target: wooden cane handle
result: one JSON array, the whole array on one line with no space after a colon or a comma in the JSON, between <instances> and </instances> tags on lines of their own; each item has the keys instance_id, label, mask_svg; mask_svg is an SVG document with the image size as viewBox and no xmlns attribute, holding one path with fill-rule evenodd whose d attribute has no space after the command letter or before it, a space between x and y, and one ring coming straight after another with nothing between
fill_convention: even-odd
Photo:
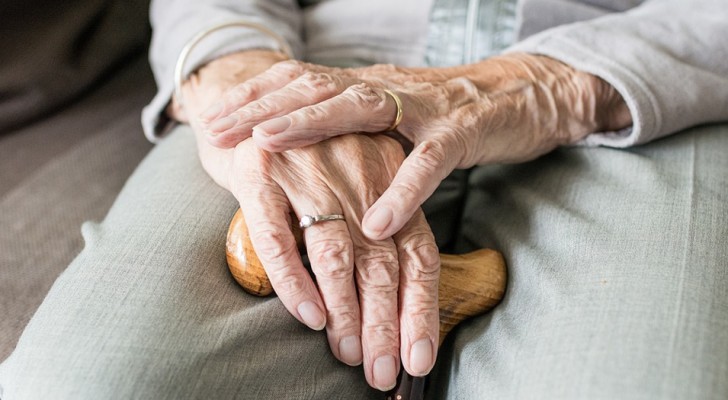
<instances>
[{"instance_id":1,"label":"wooden cane handle","mask_svg":"<svg viewBox=\"0 0 728 400\"><path fill-rule=\"evenodd\" d=\"M441 268L438 295L440 324L439 345L441 345L446 335L459 323L468 318L485 313L496 305L504 295L507 277L506 265L500 252L488 249L483 249L462 255L441 254ZM241 211L238 210L231 222L227 238L227 259L230 270L234 278L247 292L257 296L266 296L272 293L273 289L264 269L253 249L248 230ZM303 236L299 227L293 225L292 230L300 249L303 242ZM400 383L414 380L416 389L422 386L417 378L407 377L403 371L404 378L400 377ZM402 396L402 400L413 399ZM391 399L398 399L394 395Z\"/></svg>"}]
</instances>

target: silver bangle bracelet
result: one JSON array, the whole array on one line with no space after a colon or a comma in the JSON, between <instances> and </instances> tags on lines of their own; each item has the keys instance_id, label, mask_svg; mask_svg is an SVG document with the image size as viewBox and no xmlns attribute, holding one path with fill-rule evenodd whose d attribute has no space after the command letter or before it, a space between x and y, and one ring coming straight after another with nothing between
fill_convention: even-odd
<instances>
[{"instance_id":1,"label":"silver bangle bracelet","mask_svg":"<svg viewBox=\"0 0 728 400\"><path fill-rule=\"evenodd\" d=\"M187 77L184 76L184 66L190 54L197 44L204 38L212 33L226 28L235 27L242 27L256 30L268 36L276 41L280 51L284 52L289 58L294 58L293 53L291 48L283 37L265 26L255 23L243 21L236 21L222 23L212 26L196 34L183 48L176 62L174 73L174 81L175 83L174 94L179 104L183 106L182 89L183 80Z\"/></svg>"}]
</instances>

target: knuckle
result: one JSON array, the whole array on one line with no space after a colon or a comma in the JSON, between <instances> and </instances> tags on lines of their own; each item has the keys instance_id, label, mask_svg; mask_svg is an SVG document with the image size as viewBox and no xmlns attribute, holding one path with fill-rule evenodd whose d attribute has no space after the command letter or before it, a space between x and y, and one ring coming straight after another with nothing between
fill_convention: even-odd
<instances>
[{"instance_id":1,"label":"knuckle","mask_svg":"<svg viewBox=\"0 0 728 400\"><path fill-rule=\"evenodd\" d=\"M384 296L396 298L398 291L398 274L395 274L395 279L389 274L382 274L381 271L365 271L367 272L358 271L357 277L357 281L359 284L359 291L362 296Z\"/></svg>"},{"instance_id":2,"label":"knuckle","mask_svg":"<svg viewBox=\"0 0 728 400\"><path fill-rule=\"evenodd\" d=\"M399 325L393 321L382 321L380 322L366 324L363 328L364 334L369 337L374 338L379 343L399 344Z\"/></svg>"},{"instance_id":3,"label":"knuckle","mask_svg":"<svg viewBox=\"0 0 728 400\"><path fill-rule=\"evenodd\" d=\"M300 120L305 121L309 124L315 124L323 122L329 119L331 115L327 110L320 106L312 106L301 109L297 112L300 116Z\"/></svg>"},{"instance_id":4,"label":"knuckle","mask_svg":"<svg viewBox=\"0 0 728 400\"><path fill-rule=\"evenodd\" d=\"M329 318L330 328L334 330L342 330L354 328L357 328L360 320L360 315L358 305L357 303L350 304L348 303L343 303L339 304L327 304L328 315L333 318Z\"/></svg>"},{"instance_id":5,"label":"knuckle","mask_svg":"<svg viewBox=\"0 0 728 400\"><path fill-rule=\"evenodd\" d=\"M336 92L338 88L337 79L333 76L331 74L319 72L305 72L300 78L300 84L310 91L315 93L328 94Z\"/></svg>"},{"instance_id":6,"label":"knuckle","mask_svg":"<svg viewBox=\"0 0 728 400\"><path fill-rule=\"evenodd\" d=\"M374 254L369 254L365 256L360 256L357 261L357 278L362 292L392 293L396 294L399 284L399 266L398 261L395 255L388 252Z\"/></svg>"},{"instance_id":7,"label":"knuckle","mask_svg":"<svg viewBox=\"0 0 728 400\"><path fill-rule=\"evenodd\" d=\"M229 100L237 104L246 103L257 97L259 90L256 85L252 82L247 82L238 85L234 87L228 91L228 100Z\"/></svg>"},{"instance_id":8,"label":"knuckle","mask_svg":"<svg viewBox=\"0 0 728 400\"><path fill-rule=\"evenodd\" d=\"M344 93L358 106L371 111L380 111L384 109L386 105L386 98L378 93L369 83L361 83L350 86Z\"/></svg>"},{"instance_id":9,"label":"knuckle","mask_svg":"<svg viewBox=\"0 0 728 400\"><path fill-rule=\"evenodd\" d=\"M445 85L450 88L461 92L471 101L476 99L480 97L480 90L476 84L472 80L465 77L459 77L449 80Z\"/></svg>"},{"instance_id":10,"label":"knuckle","mask_svg":"<svg viewBox=\"0 0 728 400\"><path fill-rule=\"evenodd\" d=\"M432 236L424 233L420 233L410 239L404 247L404 251L409 262L407 271L410 278L417 281L430 281L438 279L440 268L440 257L437 247L433 242Z\"/></svg>"},{"instance_id":11,"label":"knuckle","mask_svg":"<svg viewBox=\"0 0 728 400\"><path fill-rule=\"evenodd\" d=\"M251 103L247 110L247 113L241 115L241 120L245 120L247 118L252 114L268 114L273 113L276 109L276 102L270 100L264 97L252 103Z\"/></svg>"},{"instance_id":12,"label":"knuckle","mask_svg":"<svg viewBox=\"0 0 728 400\"><path fill-rule=\"evenodd\" d=\"M395 253L386 249L376 249L372 250L370 249L367 253L360 256L358 262L368 267L375 266L383 266L389 269L397 265L398 261Z\"/></svg>"},{"instance_id":13,"label":"knuckle","mask_svg":"<svg viewBox=\"0 0 728 400\"><path fill-rule=\"evenodd\" d=\"M275 282L275 288L277 292L286 294L290 296L294 296L305 291L306 285L305 279L302 275L290 273L289 271L281 271L272 275L271 278L275 277L276 278L270 282Z\"/></svg>"},{"instance_id":14,"label":"knuckle","mask_svg":"<svg viewBox=\"0 0 728 400\"><path fill-rule=\"evenodd\" d=\"M330 239L313 242L308 245L312 264L316 267L316 274L325 277L335 279L340 279L350 277L353 271L351 260L352 252L352 246L350 242L344 240Z\"/></svg>"},{"instance_id":15,"label":"knuckle","mask_svg":"<svg viewBox=\"0 0 728 400\"><path fill-rule=\"evenodd\" d=\"M292 244L285 240L285 236L279 231L275 229L264 229L254 232L251 238L253 241L256 253L264 259L270 262L278 263L284 261L287 255L291 252L293 248Z\"/></svg>"},{"instance_id":16,"label":"knuckle","mask_svg":"<svg viewBox=\"0 0 728 400\"><path fill-rule=\"evenodd\" d=\"M305 63L297 60L286 60L275 64L272 68L275 72L281 73L288 77L288 78L292 79L305 73L306 71Z\"/></svg>"},{"instance_id":17,"label":"knuckle","mask_svg":"<svg viewBox=\"0 0 728 400\"><path fill-rule=\"evenodd\" d=\"M437 304L437 296L435 295L427 299L422 298L411 302L406 306L406 315L403 317L407 319L407 327L408 331L414 333L418 332L427 334L429 333L436 337L438 336L437 332L439 311ZM419 334L414 336L420 336Z\"/></svg>"},{"instance_id":18,"label":"knuckle","mask_svg":"<svg viewBox=\"0 0 728 400\"><path fill-rule=\"evenodd\" d=\"M403 190L405 194L412 193L417 194L423 190L419 187L435 180L439 182L446 178L446 177L453 167L454 160L448 157L447 145L441 142L442 138L435 140L428 140L420 144L408 157L400 170L402 174L403 178L397 179L397 183Z\"/></svg>"},{"instance_id":19,"label":"knuckle","mask_svg":"<svg viewBox=\"0 0 728 400\"><path fill-rule=\"evenodd\" d=\"M447 156L447 152L444 145L440 141L434 140L429 140L422 143L419 147L417 157L414 159L417 167L430 173L437 170L441 165L445 163Z\"/></svg>"}]
</instances>

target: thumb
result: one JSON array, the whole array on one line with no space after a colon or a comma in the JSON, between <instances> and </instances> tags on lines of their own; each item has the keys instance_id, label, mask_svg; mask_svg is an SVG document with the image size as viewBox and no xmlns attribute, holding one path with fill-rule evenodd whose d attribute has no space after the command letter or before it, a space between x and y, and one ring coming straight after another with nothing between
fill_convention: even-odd
<instances>
[{"instance_id":1,"label":"thumb","mask_svg":"<svg viewBox=\"0 0 728 400\"><path fill-rule=\"evenodd\" d=\"M373 240L381 240L392 236L400 230L411 218L424 201L431 196L443 179L452 172L459 161L454 146L442 137L438 139L425 141L419 144L405 160L398 171L389 187L365 214L362 222L364 235Z\"/></svg>"}]
</instances>

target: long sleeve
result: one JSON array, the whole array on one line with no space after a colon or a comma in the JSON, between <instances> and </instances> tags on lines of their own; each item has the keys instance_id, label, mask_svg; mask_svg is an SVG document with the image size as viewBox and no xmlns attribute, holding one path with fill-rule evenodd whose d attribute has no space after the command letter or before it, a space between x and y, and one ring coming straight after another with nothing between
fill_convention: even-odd
<instances>
[{"instance_id":1,"label":"long sleeve","mask_svg":"<svg viewBox=\"0 0 728 400\"><path fill-rule=\"evenodd\" d=\"M728 15L728 7L724 0L651 0L626 12L612 14L587 21L570 24L546 30L512 46L506 51L520 51L550 56L581 70L597 75L615 87L625 99L633 118L633 127L619 132L591 133L582 144L626 147L647 142L698 124L728 120Z\"/></svg>"},{"instance_id":2,"label":"long sleeve","mask_svg":"<svg viewBox=\"0 0 728 400\"><path fill-rule=\"evenodd\" d=\"M153 33L150 51L150 60L158 88L157 94L150 104L143 110L142 123L146 136L152 141L156 141L172 124L165 115L164 111L170 100L174 89L174 70L177 59L186 43L196 34L213 25L224 22L245 21L261 24L273 30L285 38L297 56L301 55L303 47L301 36L302 24L301 10L296 0L152 0L150 13ZM185 74L189 73L205 63L220 56L241 50L263 48L277 48L275 41L263 34L252 29L240 28L228 28L214 33L203 39L191 54L185 66Z\"/></svg>"}]
</instances>

